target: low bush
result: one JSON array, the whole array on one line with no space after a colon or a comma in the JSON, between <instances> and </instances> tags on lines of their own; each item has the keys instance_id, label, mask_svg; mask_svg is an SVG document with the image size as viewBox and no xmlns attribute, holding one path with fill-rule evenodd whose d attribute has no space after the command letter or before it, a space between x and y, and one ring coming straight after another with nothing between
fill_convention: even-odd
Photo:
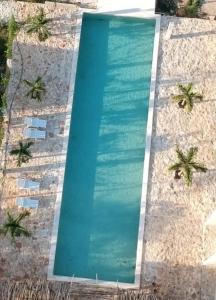
<instances>
[{"instance_id":1,"label":"low bush","mask_svg":"<svg viewBox=\"0 0 216 300\"><path fill-rule=\"evenodd\" d=\"M8 23L8 32L7 47L6 54L7 58L11 59L12 57L12 50L14 38L16 37L17 32L19 28L18 24L15 20L14 16L12 15Z\"/></svg>"},{"instance_id":2,"label":"low bush","mask_svg":"<svg viewBox=\"0 0 216 300\"><path fill-rule=\"evenodd\" d=\"M7 106L6 92L9 81L9 77L6 75L1 75L0 80L0 116L3 115L5 110Z\"/></svg>"},{"instance_id":3,"label":"low bush","mask_svg":"<svg viewBox=\"0 0 216 300\"><path fill-rule=\"evenodd\" d=\"M8 36L7 29L7 25L5 24L0 24L0 76L6 72L6 59L7 41L7 34Z\"/></svg>"},{"instance_id":4,"label":"low bush","mask_svg":"<svg viewBox=\"0 0 216 300\"><path fill-rule=\"evenodd\" d=\"M6 63L7 57L6 53L7 53L8 32L8 26L5 24L0 24L0 146L2 143L2 141L4 137L4 116L7 105L7 100L6 93L7 87L9 80L9 73L7 72Z\"/></svg>"},{"instance_id":5,"label":"low bush","mask_svg":"<svg viewBox=\"0 0 216 300\"><path fill-rule=\"evenodd\" d=\"M175 15L177 11L177 0L157 0L156 5L156 12L170 15Z\"/></svg>"},{"instance_id":6,"label":"low bush","mask_svg":"<svg viewBox=\"0 0 216 300\"><path fill-rule=\"evenodd\" d=\"M0 116L0 144L1 146L4 136L4 120L3 116Z\"/></svg>"},{"instance_id":7,"label":"low bush","mask_svg":"<svg viewBox=\"0 0 216 300\"><path fill-rule=\"evenodd\" d=\"M202 5L202 1L200 0L189 0L183 8L183 16L188 17L197 17L199 14L200 9Z\"/></svg>"}]
</instances>

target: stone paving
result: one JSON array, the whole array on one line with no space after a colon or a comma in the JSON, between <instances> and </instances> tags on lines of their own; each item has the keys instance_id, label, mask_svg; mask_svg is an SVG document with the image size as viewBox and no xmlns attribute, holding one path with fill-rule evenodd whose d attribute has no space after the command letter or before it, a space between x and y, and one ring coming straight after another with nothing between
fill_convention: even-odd
<instances>
[{"instance_id":1,"label":"stone paving","mask_svg":"<svg viewBox=\"0 0 216 300\"><path fill-rule=\"evenodd\" d=\"M216 101L215 97L216 89L215 71L216 67L216 21L194 19L162 17L159 53L157 83L154 118L154 129L153 133L151 163L147 204L146 224L144 242L144 257L143 280L156 281L161 287L161 299L191 299L214 300L216 284L216 273L215 268L209 269L202 266L202 262L208 257L214 254L216 247L216 233L214 228L205 226L205 221L208 215L215 209L216 179L216 154L215 150L216 130L215 124L216 110ZM176 182L168 171L168 167L175 159L175 147L177 143L184 151L193 145L199 148L198 161L205 163L209 170L206 174L195 174L192 187L188 188L181 182ZM203 94L204 98L203 103L196 103L191 114L186 113L178 108L170 99L170 95L177 92L176 86L177 82L184 83L194 82L194 88ZM175 22L171 38L166 37L169 22Z\"/></svg>"},{"instance_id":2,"label":"stone paving","mask_svg":"<svg viewBox=\"0 0 216 300\"><path fill-rule=\"evenodd\" d=\"M26 221L26 225L32 233L32 237L28 239L22 238L17 242L15 248L7 238L1 239L0 263L0 278L9 277L16 279L35 277L46 277L49 252L49 243L51 232L58 179L59 174L62 170L64 156L62 152L64 123L67 105L73 50L73 38L76 28L77 6L70 5L46 3L44 7L48 17L52 18L51 26L52 36L46 41L40 43L35 35L30 36L26 34L25 29L21 29L14 44L12 68L12 75L7 98L12 99L23 65L22 79L34 80L41 75L46 86L46 93L42 103L26 98L27 88L22 82L16 95L12 110L9 141L9 151L17 144L19 140L23 140L24 125L23 120L25 116L36 116L47 120L47 131L45 141L36 141L32 148L33 159L27 164L23 164L21 168L17 168L15 160L7 154L7 167L1 199L1 214L0 219L2 220L7 209L17 212L16 203L16 197L29 196L39 200L39 207L36 211L32 210L30 218ZM22 191L17 186L17 179L21 177L38 180L41 184L40 190L36 192ZM36 12L39 5L18 2L15 10L17 19L24 20L31 13Z\"/></svg>"}]
</instances>

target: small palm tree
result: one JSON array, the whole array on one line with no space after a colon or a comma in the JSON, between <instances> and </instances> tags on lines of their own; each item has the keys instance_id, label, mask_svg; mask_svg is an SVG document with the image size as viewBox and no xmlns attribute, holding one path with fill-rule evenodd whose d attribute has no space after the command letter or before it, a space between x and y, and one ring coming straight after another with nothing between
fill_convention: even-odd
<instances>
[{"instance_id":1,"label":"small palm tree","mask_svg":"<svg viewBox=\"0 0 216 300\"><path fill-rule=\"evenodd\" d=\"M29 17L27 20L28 27L27 32L28 34L37 33L38 35L39 41L45 41L51 34L47 26L47 24L50 20L46 18L46 14L44 12L43 8L40 8L38 12L38 14L33 17Z\"/></svg>"},{"instance_id":2,"label":"small palm tree","mask_svg":"<svg viewBox=\"0 0 216 300\"><path fill-rule=\"evenodd\" d=\"M13 155L17 156L17 166L19 167L23 164L21 163L26 163L28 162L31 157L32 159L31 151L28 149L35 143L31 142L24 143L20 141L19 144L19 146L17 148L10 151L10 154Z\"/></svg>"},{"instance_id":3,"label":"small palm tree","mask_svg":"<svg viewBox=\"0 0 216 300\"><path fill-rule=\"evenodd\" d=\"M39 75L36 80L32 82L28 80L23 80L23 82L27 84L30 88L30 89L26 95L27 97L30 96L31 96L32 99L36 99L39 102L43 101L42 100L42 95L46 92L45 85L43 82L41 77Z\"/></svg>"},{"instance_id":4,"label":"small palm tree","mask_svg":"<svg viewBox=\"0 0 216 300\"><path fill-rule=\"evenodd\" d=\"M12 239L13 240L16 238L14 237L26 236L26 237L30 236L30 232L26 229L20 224L22 220L26 217L30 215L30 212L26 210L24 212L20 213L17 217L13 216L8 212L7 213L7 219L4 224L0 227L0 234L4 235L5 237L8 233Z\"/></svg>"},{"instance_id":5,"label":"small palm tree","mask_svg":"<svg viewBox=\"0 0 216 300\"><path fill-rule=\"evenodd\" d=\"M181 151L177 145L176 150L176 152L178 160L178 161L169 167L169 171L173 171L175 172L174 179L178 180L182 178L182 175L188 187L192 184L193 169L194 170L198 172L206 172L207 168L202 164L197 163L195 160L196 155L198 151L198 147L191 147L188 152L185 155L182 150Z\"/></svg>"},{"instance_id":6,"label":"small palm tree","mask_svg":"<svg viewBox=\"0 0 216 300\"><path fill-rule=\"evenodd\" d=\"M189 112L191 112L193 108L194 102L194 100L200 100L200 102L203 98L204 97L200 94L192 91L193 85L194 84L190 83L186 85L178 84L177 85L181 94L177 95L172 95L172 100L178 103L179 107L184 109L184 108Z\"/></svg>"}]
</instances>

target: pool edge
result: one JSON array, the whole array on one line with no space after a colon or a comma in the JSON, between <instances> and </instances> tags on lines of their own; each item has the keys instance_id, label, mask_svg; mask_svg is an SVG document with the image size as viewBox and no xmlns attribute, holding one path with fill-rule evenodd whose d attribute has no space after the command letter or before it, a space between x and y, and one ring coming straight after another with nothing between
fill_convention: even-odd
<instances>
[{"instance_id":1,"label":"pool edge","mask_svg":"<svg viewBox=\"0 0 216 300\"><path fill-rule=\"evenodd\" d=\"M136 262L135 277L135 285L141 286L141 282L143 253L144 233L145 229L145 221L147 198L148 184L150 163L151 147L153 125L154 109L155 95L157 75L158 54L160 37L160 28L161 16L159 15L155 17L156 23L155 28L155 32L153 52L151 75L150 91L149 102L148 115L146 133L146 138L144 158L143 171L143 175L142 188L140 210L139 229L138 234Z\"/></svg>"}]
</instances>

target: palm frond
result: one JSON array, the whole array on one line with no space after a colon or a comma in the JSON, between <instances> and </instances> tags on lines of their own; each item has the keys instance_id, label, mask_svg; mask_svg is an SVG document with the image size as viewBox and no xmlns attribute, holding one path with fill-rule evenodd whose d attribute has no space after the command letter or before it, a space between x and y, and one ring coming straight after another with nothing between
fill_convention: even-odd
<instances>
[{"instance_id":1,"label":"palm frond","mask_svg":"<svg viewBox=\"0 0 216 300\"><path fill-rule=\"evenodd\" d=\"M19 141L19 145L21 149L22 148L24 144L23 143L22 141Z\"/></svg>"},{"instance_id":2,"label":"palm frond","mask_svg":"<svg viewBox=\"0 0 216 300\"><path fill-rule=\"evenodd\" d=\"M186 161L186 157L183 152L179 147L177 144L176 149L176 151L177 157L181 163L182 162L185 163Z\"/></svg>"},{"instance_id":3,"label":"palm frond","mask_svg":"<svg viewBox=\"0 0 216 300\"><path fill-rule=\"evenodd\" d=\"M19 226L16 230L15 235L17 236L21 236L22 235L26 237L27 237L31 236L30 232L28 230L21 226Z\"/></svg>"},{"instance_id":4,"label":"palm frond","mask_svg":"<svg viewBox=\"0 0 216 300\"><path fill-rule=\"evenodd\" d=\"M18 216L15 220L16 223L18 223L27 216L31 215L29 214L31 213L27 210L24 211L18 215Z\"/></svg>"},{"instance_id":5,"label":"palm frond","mask_svg":"<svg viewBox=\"0 0 216 300\"><path fill-rule=\"evenodd\" d=\"M0 235L6 235L8 230L6 227L2 226L0 228Z\"/></svg>"},{"instance_id":6,"label":"palm frond","mask_svg":"<svg viewBox=\"0 0 216 300\"><path fill-rule=\"evenodd\" d=\"M18 155L20 151L18 150L20 149L14 149L10 151L10 155Z\"/></svg>"},{"instance_id":7,"label":"palm frond","mask_svg":"<svg viewBox=\"0 0 216 300\"><path fill-rule=\"evenodd\" d=\"M31 82L28 80L24 79L23 82L27 84L28 86L32 87L33 86L32 82Z\"/></svg>"},{"instance_id":8,"label":"palm frond","mask_svg":"<svg viewBox=\"0 0 216 300\"><path fill-rule=\"evenodd\" d=\"M42 99L41 92L35 92L35 97L33 98L37 99L38 102L42 102Z\"/></svg>"},{"instance_id":9,"label":"palm frond","mask_svg":"<svg viewBox=\"0 0 216 300\"><path fill-rule=\"evenodd\" d=\"M17 167L21 167L22 163L22 160L20 156L17 160Z\"/></svg>"},{"instance_id":10,"label":"palm frond","mask_svg":"<svg viewBox=\"0 0 216 300\"><path fill-rule=\"evenodd\" d=\"M188 83L190 84L186 85L186 88L185 86L187 93L190 93L191 89L192 91L193 84L192 83Z\"/></svg>"},{"instance_id":11,"label":"palm frond","mask_svg":"<svg viewBox=\"0 0 216 300\"><path fill-rule=\"evenodd\" d=\"M185 86L181 84L178 83L177 86L180 91L184 94L188 91L187 90Z\"/></svg>"},{"instance_id":12,"label":"palm frond","mask_svg":"<svg viewBox=\"0 0 216 300\"><path fill-rule=\"evenodd\" d=\"M203 95L196 93L195 92L194 96L197 100L202 101L203 99Z\"/></svg>"},{"instance_id":13,"label":"palm frond","mask_svg":"<svg viewBox=\"0 0 216 300\"><path fill-rule=\"evenodd\" d=\"M7 211L8 222L13 222L14 220L13 216L11 215L9 211Z\"/></svg>"},{"instance_id":14,"label":"palm frond","mask_svg":"<svg viewBox=\"0 0 216 300\"><path fill-rule=\"evenodd\" d=\"M186 166L183 171L183 175L185 182L187 185L187 186L191 186L192 182L192 173L193 175L192 169L188 166Z\"/></svg>"},{"instance_id":15,"label":"palm frond","mask_svg":"<svg viewBox=\"0 0 216 300\"><path fill-rule=\"evenodd\" d=\"M190 112L192 111L193 107L193 98L189 95L185 97L186 105L185 104L187 112L191 113Z\"/></svg>"},{"instance_id":16,"label":"palm frond","mask_svg":"<svg viewBox=\"0 0 216 300\"><path fill-rule=\"evenodd\" d=\"M182 165L182 163L178 163L180 162L176 163L175 163L168 168L169 171L177 171L181 169Z\"/></svg>"},{"instance_id":17,"label":"palm frond","mask_svg":"<svg viewBox=\"0 0 216 300\"><path fill-rule=\"evenodd\" d=\"M208 169L202 164L201 164L194 162L190 164L192 165L191 166L198 172L205 172L203 173L207 172Z\"/></svg>"},{"instance_id":18,"label":"palm frond","mask_svg":"<svg viewBox=\"0 0 216 300\"><path fill-rule=\"evenodd\" d=\"M38 76L35 82L37 83L41 81L42 79L42 77L40 76Z\"/></svg>"},{"instance_id":19,"label":"palm frond","mask_svg":"<svg viewBox=\"0 0 216 300\"><path fill-rule=\"evenodd\" d=\"M184 96L182 95L172 95L172 97L171 97L173 101L178 102L183 100L184 98Z\"/></svg>"},{"instance_id":20,"label":"palm frond","mask_svg":"<svg viewBox=\"0 0 216 300\"><path fill-rule=\"evenodd\" d=\"M195 157L198 151L198 148L196 147L191 147L188 152L187 154L187 158L188 162L191 162Z\"/></svg>"},{"instance_id":21,"label":"palm frond","mask_svg":"<svg viewBox=\"0 0 216 300\"><path fill-rule=\"evenodd\" d=\"M24 147L25 148L29 148L35 143L31 141L30 141L26 143Z\"/></svg>"}]
</instances>

